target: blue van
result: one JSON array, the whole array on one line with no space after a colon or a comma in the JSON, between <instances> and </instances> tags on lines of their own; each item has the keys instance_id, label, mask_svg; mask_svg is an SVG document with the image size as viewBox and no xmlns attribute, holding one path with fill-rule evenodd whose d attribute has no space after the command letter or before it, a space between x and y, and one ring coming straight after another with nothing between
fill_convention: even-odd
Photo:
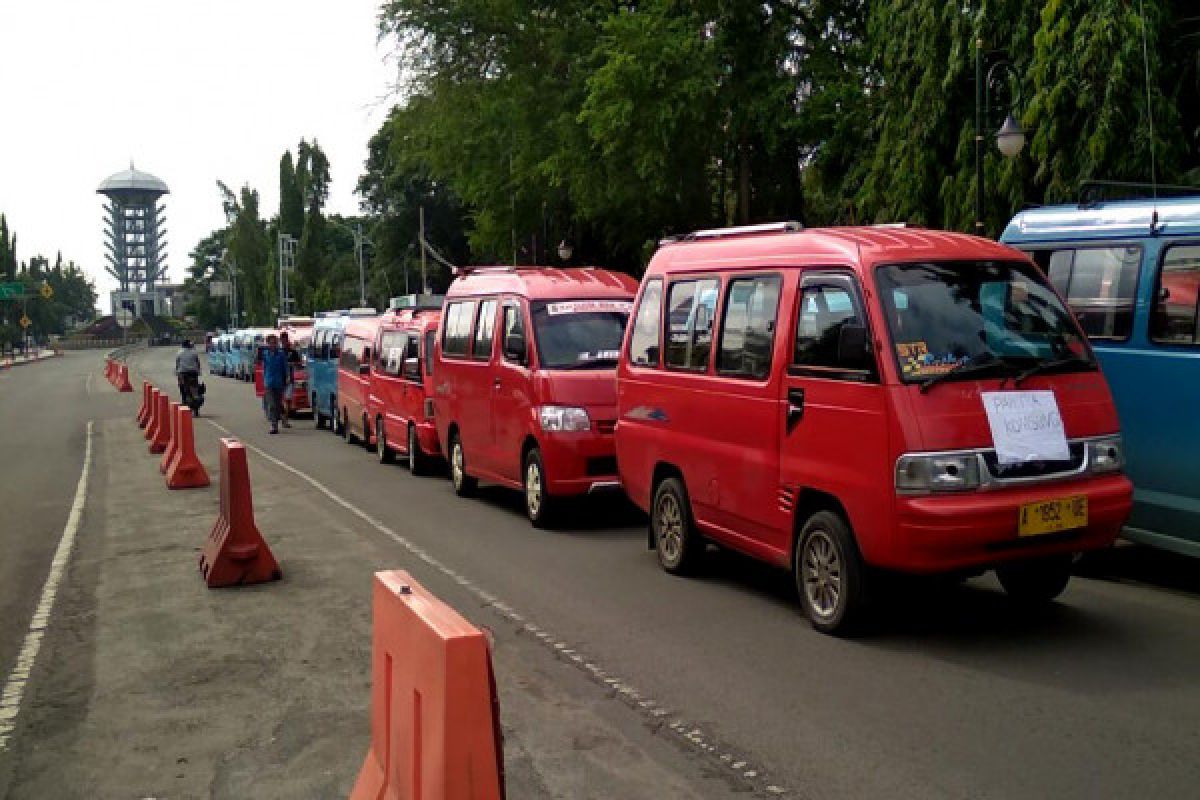
<instances>
[{"instance_id":1,"label":"blue van","mask_svg":"<svg viewBox=\"0 0 1200 800\"><path fill-rule=\"evenodd\" d=\"M346 321L349 317L375 316L379 313L373 308L356 308L349 310L318 312L313 327L313 333L306 354L311 408L316 427L323 429L328 421L331 429L340 436L342 432L338 426L337 372Z\"/></svg>"},{"instance_id":2,"label":"blue van","mask_svg":"<svg viewBox=\"0 0 1200 800\"><path fill-rule=\"evenodd\" d=\"M1078 318L1098 356L1116 402L1124 438L1128 474L1135 486L1134 507L1124 537L1200 558L1200 481L1193 464L1200 447L1200 195L1190 197L1111 201L1030 209L1018 213L1008 225L1000 241L1027 252L1046 273Z\"/></svg>"}]
</instances>

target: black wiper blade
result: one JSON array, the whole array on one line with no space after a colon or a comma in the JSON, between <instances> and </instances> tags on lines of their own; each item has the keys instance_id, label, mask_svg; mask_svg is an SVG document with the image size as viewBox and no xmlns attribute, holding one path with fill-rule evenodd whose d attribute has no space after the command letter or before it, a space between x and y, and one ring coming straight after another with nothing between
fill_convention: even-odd
<instances>
[{"instance_id":1,"label":"black wiper blade","mask_svg":"<svg viewBox=\"0 0 1200 800\"><path fill-rule=\"evenodd\" d=\"M920 384L920 393L926 393L934 386L940 383L992 371L999 368L1008 371L1015 371L1018 367L1006 358L997 358L993 357L980 361L964 361L947 372L930 377Z\"/></svg>"},{"instance_id":2,"label":"black wiper blade","mask_svg":"<svg viewBox=\"0 0 1200 800\"><path fill-rule=\"evenodd\" d=\"M613 367L617 366L618 360L614 358L604 358L600 359L594 359L579 361L560 367L561 369L570 370L579 370L584 369Z\"/></svg>"},{"instance_id":3,"label":"black wiper blade","mask_svg":"<svg viewBox=\"0 0 1200 800\"><path fill-rule=\"evenodd\" d=\"M1098 367L1094 360L1077 356L1070 356L1060 359L1043 361L1022 371L1014 378L1014 386L1019 386L1022 382L1035 375L1069 367L1078 367L1088 371L1095 371Z\"/></svg>"}]
</instances>

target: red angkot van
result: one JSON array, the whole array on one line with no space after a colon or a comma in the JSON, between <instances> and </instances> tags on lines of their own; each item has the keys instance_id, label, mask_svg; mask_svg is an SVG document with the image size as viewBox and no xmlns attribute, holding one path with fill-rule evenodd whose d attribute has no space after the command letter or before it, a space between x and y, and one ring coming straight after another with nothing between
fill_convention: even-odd
<instances>
[{"instance_id":1,"label":"red angkot van","mask_svg":"<svg viewBox=\"0 0 1200 800\"><path fill-rule=\"evenodd\" d=\"M441 455L434 418L432 392L433 356L441 313L440 297L436 297L436 305L386 312L380 319L375 345L368 400L368 413L373 422L372 438L381 463L391 463L399 453L413 474L421 474Z\"/></svg>"},{"instance_id":2,"label":"red angkot van","mask_svg":"<svg viewBox=\"0 0 1200 800\"><path fill-rule=\"evenodd\" d=\"M659 247L644 276L620 362L616 444L621 480L632 500L650 514L649 543L668 572L686 572L709 540L792 570L804 609L817 629L834 632L862 617L871 567L915 573L978 573L994 567L1008 594L1025 603L1049 602L1066 587L1074 554L1111 545L1131 509L1132 486L1122 473L1122 445L1114 404L1085 337L1055 291L1024 254L968 235L891 227L802 230L792 224L699 232Z\"/></svg>"},{"instance_id":3,"label":"red angkot van","mask_svg":"<svg viewBox=\"0 0 1200 800\"><path fill-rule=\"evenodd\" d=\"M373 352L380 324L380 316L368 317L352 317L346 320L337 373L337 398L340 407L337 412L335 429L341 431L347 443L361 443L369 449L371 440L370 406L369 401Z\"/></svg>"},{"instance_id":4,"label":"red angkot van","mask_svg":"<svg viewBox=\"0 0 1200 800\"><path fill-rule=\"evenodd\" d=\"M438 436L458 495L471 494L479 478L524 491L527 515L535 526L547 525L558 498L618 487L613 437L616 409L615 366L637 282L628 276L594 268L475 268L455 279L447 293L434 363L434 405Z\"/></svg>"}]
</instances>

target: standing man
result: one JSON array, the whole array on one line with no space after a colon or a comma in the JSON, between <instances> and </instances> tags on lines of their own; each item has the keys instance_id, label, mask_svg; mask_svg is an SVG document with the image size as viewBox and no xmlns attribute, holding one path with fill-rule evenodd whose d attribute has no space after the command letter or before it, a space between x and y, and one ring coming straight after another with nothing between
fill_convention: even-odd
<instances>
[{"instance_id":1,"label":"standing man","mask_svg":"<svg viewBox=\"0 0 1200 800\"><path fill-rule=\"evenodd\" d=\"M267 411L271 434L277 434L282 410L284 388L287 382L287 374L289 370L286 353L279 347L279 341L275 333L267 336L267 348L263 354L263 375L264 395L267 405Z\"/></svg>"}]
</instances>

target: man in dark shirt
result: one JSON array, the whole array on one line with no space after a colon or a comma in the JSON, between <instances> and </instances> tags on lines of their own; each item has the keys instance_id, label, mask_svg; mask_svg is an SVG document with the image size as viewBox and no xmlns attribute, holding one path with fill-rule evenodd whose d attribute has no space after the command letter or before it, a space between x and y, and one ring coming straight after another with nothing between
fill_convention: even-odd
<instances>
[{"instance_id":1,"label":"man in dark shirt","mask_svg":"<svg viewBox=\"0 0 1200 800\"><path fill-rule=\"evenodd\" d=\"M267 402L268 419L271 425L270 434L277 434L283 406L283 393L289 370L286 353L279 347L279 340L273 333L267 337L267 348L263 354L263 374L264 396Z\"/></svg>"}]
</instances>

